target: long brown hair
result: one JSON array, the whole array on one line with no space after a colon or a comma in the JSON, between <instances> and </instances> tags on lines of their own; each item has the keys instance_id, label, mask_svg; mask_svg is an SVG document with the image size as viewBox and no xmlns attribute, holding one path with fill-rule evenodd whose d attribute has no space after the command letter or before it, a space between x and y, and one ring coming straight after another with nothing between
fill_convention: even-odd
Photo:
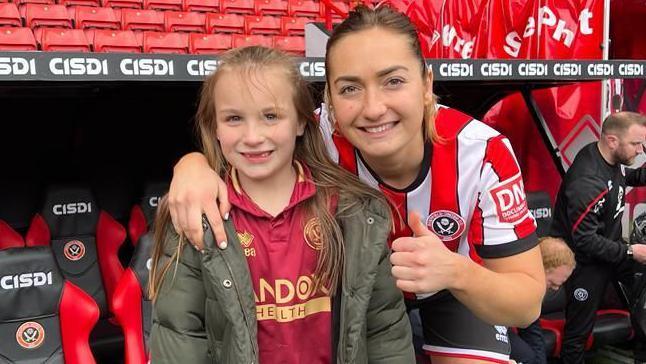
<instances>
[{"instance_id":1,"label":"long brown hair","mask_svg":"<svg viewBox=\"0 0 646 364\"><path fill-rule=\"evenodd\" d=\"M197 136L201 144L201 149L212 168L223 178L229 170L229 166L215 137L216 129L216 114L214 90L222 72L243 72L247 74L272 67L284 70L286 77L284 85L293 86L293 100L299 120L305 124L304 134L297 139L293 158L308 166L317 189L315 196L305 202L306 218L317 218L320 224L321 238L322 245L314 275L315 289L324 288L333 294L340 281L344 262L344 243L341 230L330 208L334 198L339 197L342 202L335 213L340 214L348 211L353 205L365 203L369 199L377 199L385 205L385 201L379 192L361 183L358 178L337 166L329 157L320 132L318 120L313 116L314 104L309 84L302 77L292 59L278 50L255 46L230 50L220 57L218 69L203 82L198 108L195 119ZM155 224L155 246L153 252L149 296L154 299L158 293L163 278L173 261L177 260L186 240L181 237L173 257L160 270L159 263L163 255L163 244L171 222L167 202L161 202Z\"/></svg>"},{"instance_id":2,"label":"long brown hair","mask_svg":"<svg viewBox=\"0 0 646 364\"><path fill-rule=\"evenodd\" d=\"M410 50L419 63L423 81L427 82L429 74L422 51L416 28L406 15L385 4L372 9L364 5L359 5L351 11L346 19L335 27L326 45L326 56L325 60L327 85L329 84L330 56L331 49L342 39L354 33L375 28L384 29L396 34L404 35L407 39ZM432 101L425 105L423 129L426 140L438 142L442 139L437 135L434 122L436 113L436 98L434 95ZM330 108L330 117L334 118L333 107L331 100L330 89L326 86L324 97ZM369 60L357 60L357 62L364 62Z\"/></svg>"}]
</instances>

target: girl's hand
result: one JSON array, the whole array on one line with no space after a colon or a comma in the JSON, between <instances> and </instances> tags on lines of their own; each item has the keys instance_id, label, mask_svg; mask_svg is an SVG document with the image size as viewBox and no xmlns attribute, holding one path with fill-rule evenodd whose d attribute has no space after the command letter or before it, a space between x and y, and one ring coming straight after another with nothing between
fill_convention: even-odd
<instances>
[{"instance_id":1,"label":"girl's hand","mask_svg":"<svg viewBox=\"0 0 646 364\"><path fill-rule=\"evenodd\" d=\"M227 193L226 184L209 165L205 157L200 153L190 153L181 158L174 168L173 178L171 182L168 197L169 208L174 228L178 234L184 234L197 250L203 251L204 247L203 238L202 214L205 214L220 248L226 248L227 240L223 224L222 218L227 219L230 208Z\"/></svg>"},{"instance_id":2,"label":"girl's hand","mask_svg":"<svg viewBox=\"0 0 646 364\"><path fill-rule=\"evenodd\" d=\"M392 252L390 259L393 266L392 273L396 281L397 287L406 292L419 293L429 293L452 288L463 271L464 257L450 251L439 238L422 223L420 217L417 213L411 212L408 219L410 227L414 233L414 237L405 237L396 239L392 245Z\"/></svg>"}]
</instances>

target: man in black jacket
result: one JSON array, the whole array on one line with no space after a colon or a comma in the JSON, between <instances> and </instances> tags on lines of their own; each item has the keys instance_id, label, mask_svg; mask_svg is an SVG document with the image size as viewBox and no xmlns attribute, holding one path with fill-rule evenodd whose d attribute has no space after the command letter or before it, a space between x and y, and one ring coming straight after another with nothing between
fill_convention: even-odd
<instances>
[{"instance_id":1,"label":"man in black jacket","mask_svg":"<svg viewBox=\"0 0 646 364\"><path fill-rule=\"evenodd\" d=\"M574 252L577 264L573 274L566 284L567 300L565 329L561 357L563 363L584 363L584 344L592 330L596 313L610 279L628 279L634 261L646 264L646 245L630 246L623 241L621 223L624 207L625 186L646 186L646 168L631 169L624 166L632 164L637 156L643 152L646 139L646 117L637 113L621 112L609 116L604 122L600 140L586 146L579 152L564 179L557 198L551 231L551 235L563 238Z\"/></svg>"}]
</instances>

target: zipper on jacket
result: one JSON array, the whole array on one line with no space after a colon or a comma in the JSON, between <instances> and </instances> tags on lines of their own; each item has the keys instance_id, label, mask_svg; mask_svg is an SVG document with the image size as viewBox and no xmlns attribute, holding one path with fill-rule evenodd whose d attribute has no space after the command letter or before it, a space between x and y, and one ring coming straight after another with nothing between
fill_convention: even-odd
<instances>
[{"instance_id":1,"label":"zipper on jacket","mask_svg":"<svg viewBox=\"0 0 646 364\"><path fill-rule=\"evenodd\" d=\"M245 309L242 303L242 297L238 288L238 284L230 264L227 258L223 252L220 253L225 263L231 277L236 294L240 305L242 310L243 316L252 347L252 351L255 359L258 355L256 346L256 342L251 334L249 319ZM253 360L250 364L254 364Z\"/></svg>"}]
</instances>

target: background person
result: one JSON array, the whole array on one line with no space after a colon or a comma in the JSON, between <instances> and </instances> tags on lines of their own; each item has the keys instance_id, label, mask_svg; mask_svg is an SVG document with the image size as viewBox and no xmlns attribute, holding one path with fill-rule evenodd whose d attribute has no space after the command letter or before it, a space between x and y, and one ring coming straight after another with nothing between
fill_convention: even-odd
<instances>
[{"instance_id":1,"label":"background person","mask_svg":"<svg viewBox=\"0 0 646 364\"><path fill-rule=\"evenodd\" d=\"M619 112L609 116L604 120L600 140L587 145L579 152L564 178L557 197L550 235L563 238L574 252L577 264L575 270L565 286L567 296L566 319L561 357L563 364L584 363L584 344L593 328L597 310L602 300L608 283L611 279L630 280L634 261L646 264L646 245L629 245L622 240L622 221L626 186L646 186L646 172L644 168L632 169L624 166L632 164L637 156L642 153L646 139L646 116L631 112Z\"/></svg>"}]
</instances>

